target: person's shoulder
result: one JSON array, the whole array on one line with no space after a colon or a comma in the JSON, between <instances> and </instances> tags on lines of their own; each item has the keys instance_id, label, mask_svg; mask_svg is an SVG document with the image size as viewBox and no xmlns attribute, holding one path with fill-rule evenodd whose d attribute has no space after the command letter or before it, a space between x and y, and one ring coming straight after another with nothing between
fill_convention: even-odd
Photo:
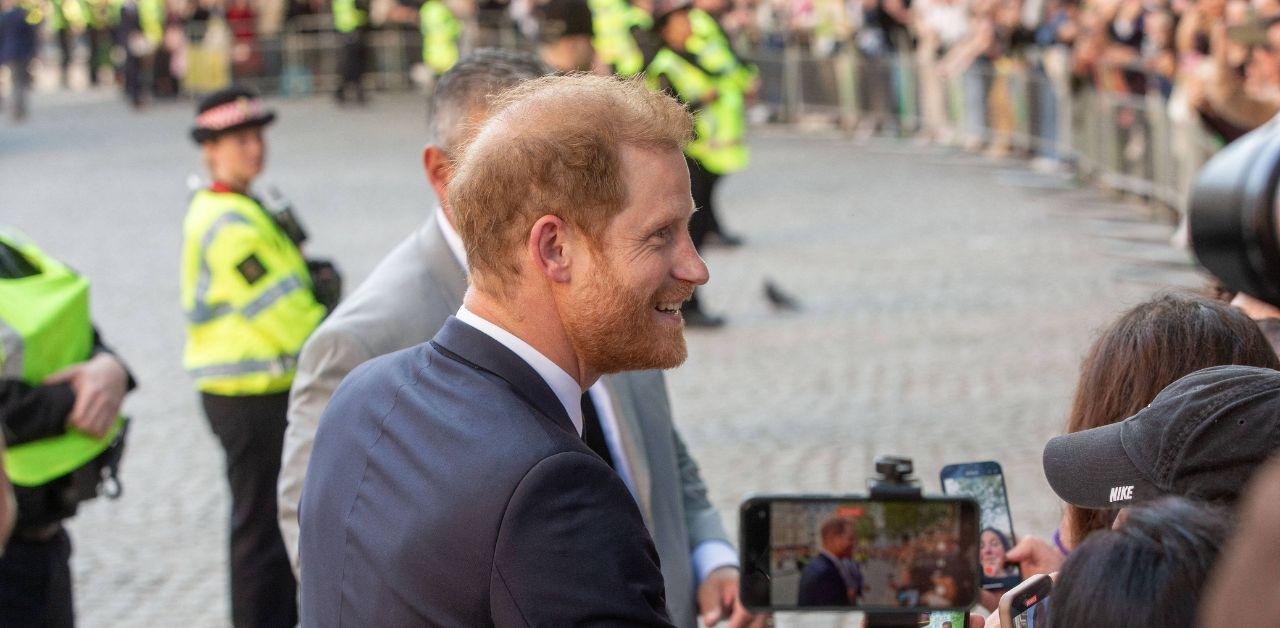
<instances>
[{"instance_id":1,"label":"person's shoulder","mask_svg":"<svg viewBox=\"0 0 1280 628\"><path fill-rule=\"evenodd\" d=\"M439 330L450 314L449 299L430 279L429 269L415 252L415 234L392 250L350 296L342 301L322 326L355 338L373 355L381 355L403 349L427 341Z\"/></svg>"}]
</instances>

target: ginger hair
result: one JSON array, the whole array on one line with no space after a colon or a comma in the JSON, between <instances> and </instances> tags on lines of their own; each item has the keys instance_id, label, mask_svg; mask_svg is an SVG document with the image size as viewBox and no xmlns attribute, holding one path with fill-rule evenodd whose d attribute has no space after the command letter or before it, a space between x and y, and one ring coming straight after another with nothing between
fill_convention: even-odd
<instances>
[{"instance_id":1,"label":"ginger hair","mask_svg":"<svg viewBox=\"0 0 1280 628\"><path fill-rule=\"evenodd\" d=\"M655 151L680 151L692 137L692 118L685 108L669 96L646 88L641 81L582 74L535 78L508 89L495 99L490 117L463 149L447 194L458 231L465 246L472 285L489 294L505 295L520 271L520 259L532 227L542 216L554 215L585 235L589 245L596 246L605 227L627 204L627 191L620 153L623 146Z\"/></svg>"}]
</instances>

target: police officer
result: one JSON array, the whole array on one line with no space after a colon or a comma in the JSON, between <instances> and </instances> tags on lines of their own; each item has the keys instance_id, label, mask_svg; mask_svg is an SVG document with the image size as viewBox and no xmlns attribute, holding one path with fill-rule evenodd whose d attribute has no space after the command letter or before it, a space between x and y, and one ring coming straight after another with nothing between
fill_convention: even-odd
<instances>
[{"instance_id":1,"label":"police officer","mask_svg":"<svg viewBox=\"0 0 1280 628\"><path fill-rule=\"evenodd\" d=\"M332 0L332 11L335 30L341 35L340 62L340 82L335 95L336 103L343 104L347 102L349 92L354 92L355 101L361 105L366 102L363 80L368 49L367 41L369 0Z\"/></svg>"},{"instance_id":2,"label":"police officer","mask_svg":"<svg viewBox=\"0 0 1280 628\"><path fill-rule=\"evenodd\" d=\"M691 8L687 2L678 0L661 7L655 17L655 24L662 46L646 69L646 79L652 88L666 90L694 111L695 139L686 146L685 155L690 172L692 197L697 209L690 223L691 237L700 251L714 228L714 187L723 175L744 168L749 157L744 142L743 92L719 74L706 68L688 45L695 40L690 18ZM704 313L696 292L683 308L685 324L694 327L718 327L724 324L724 318Z\"/></svg>"},{"instance_id":3,"label":"police officer","mask_svg":"<svg viewBox=\"0 0 1280 628\"><path fill-rule=\"evenodd\" d=\"M315 295L308 266L296 242L304 237L285 211L274 215L249 190L262 169L265 152L263 128L275 118L252 92L234 86L211 95L200 103L191 137L200 144L212 184L194 194L185 220L181 276L182 300L188 322L184 366L195 381L210 426L224 448L232 501L230 548L232 611L234 626L291 627L297 622L296 586L277 524L275 492L286 420L288 392L294 376L297 353L328 310Z\"/></svg>"},{"instance_id":4,"label":"police officer","mask_svg":"<svg viewBox=\"0 0 1280 628\"><path fill-rule=\"evenodd\" d=\"M103 469L113 478L122 446L124 422L119 413L124 396L136 386L123 364L104 346L89 319L89 282L26 240L0 229L0 422L8 448L4 456L4 472L15 486L18 516L14 531L0 556L0 626L74 626L71 577L69 563L71 544L61 522L75 513L78 503L99 493Z\"/></svg>"},{"instance_id":5,"label":"police officer","mask_svg":"<svg viewBox=\"0 0 1280 628\"><path fill-rule=\"evenodd\" d=\"M698 61L699 65L715 76L717 90L725 95L725 99L739 104L735 113L726 108L721 111L724 123L730 125L725 133L733 132L742 135L745 131L745 102L757 94L759 82L757 67L744 60L735 52L719 20L730 4L725 0L695 0L688 14L691 33L686 46ZM741 244L741 237L723 231L718 218L714 196L705 208L698 228L706 229L708 242L733 247ZM713 188L719 176L743 169L747 164L745 151L741 163L720 163L711 165L711 174L718 175L709 182Z\"/></svg>"},{"instance_id":6,"label":"police officer","mask_svg":"<svg viewBox=\"0 0 1280 628\"><path fill-rule=\"evenodd\" d=\"M463 25L451 8L442 0L425 0L419 9L419 26L422 38L423 62L434 76L439 76L454 66L459 58L459 40L463 31Z\"/></svg>"},{"instance_id":7,"label":"police officer","mask_svg":"<svg viewBox=\"0 0 1280 628\"><path fill-rule=\"evenodd\" d=\"M632 4L627 0L587 0L592 15L593 37L592 42L598 62L610 68L613 73L622 77L631 77L643 71L646 59L636 35L652 29L652 18L646 11Z\"/></svg>"}]
</instances>

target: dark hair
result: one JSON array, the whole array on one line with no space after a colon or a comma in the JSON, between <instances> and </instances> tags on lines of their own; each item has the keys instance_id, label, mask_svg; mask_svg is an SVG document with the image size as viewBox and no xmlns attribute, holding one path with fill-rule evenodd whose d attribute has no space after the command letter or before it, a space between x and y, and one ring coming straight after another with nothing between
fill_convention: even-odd
<instances>
[{"instance_id":1,"label":"dark hair","mask_svg":"<svg viewBox=\"0 0 1280 628\"><path fill-rule=\"evenodd\" d=\"M1163 628L1191 628L1195 622L1197 601L1221 546L1229 535L1232 519L1225 509L1180 497L1167 497L1147 505L1133 508L1120 529L1097 532L1073 551L1063 565L1052 593L1048 626L1070 628L1085 626L1159 626Z\"/></svg>"},{"instance_id":2,"label":"dark hair","mask_svg":"<svg viewBox=\"0 0 1280 628\"><path fill-rule=\"evenodd\" d=\"M1159 295L1129 310L1104 330L1084 358L1066 428L1068 434L1115 423L1130 417L1149 404L1162 389L1184 376L1204 368L1225 365L1246 365L1280 370L1280 360L1257 324L1237 309L1213 299L1189 293L1176 292ZM1091 532L1109 527L1113 517L1113 511L1084 509L1067 504L1065 538L1071 545L1079 545Z\"/></svg>"},{"instance_id":3,"label":"dark hair","mask_svg":"<svg viewBox=\"0 0 1280 628\"><path fill-rule=\"evenodd\" d=\"M463 57L437 80L429 104L429 125L433 142L440 146L448 153L452 153L462 141L468 129L462 128L468 115L487 109L492 98L509 88L527 80L550 74L552 70L532 54L489 48L479 48Z\"/></svg>"},{"instance_id":4,"label":"dark hair","mask_svg":"<svg viewBox=\"0 0 1280 628\"><path fill-rule=\"evenodd\" d=\"M1010 541L1006 535L997 529L990 527L982 529L979 534L979 538L981 538L982 533L991 532L997 536L1006 552L1011 549L1012 545Z\"/></svg>"}]
</instances>

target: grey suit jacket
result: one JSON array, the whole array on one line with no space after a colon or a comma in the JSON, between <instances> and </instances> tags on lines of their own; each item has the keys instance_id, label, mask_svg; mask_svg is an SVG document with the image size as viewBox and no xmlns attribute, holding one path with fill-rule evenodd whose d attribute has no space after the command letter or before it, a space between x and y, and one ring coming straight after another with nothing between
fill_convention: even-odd
<instances>
[{"instance_id":1,"label":"grey suit jacket","mask_svg":"<svg viewBox=\"0 0 1280 628\"><path fill-rule=\"evenodd\" d=\"M339 383L357 366L370 359L419 344L433 337L450 315L458 311L467 285L464 269L457 263L433 217L390 253L352 295L341 304L312 335L302 350L292 391L279 485L279 523L296 573L299 569L298 542L298 505L319 419ZM673 425L664 378L658 370L608 376L604 381L610 392L642 515L659 553L671 620L682 626L695 626L696 605L691 551L705 540L729 541L717 511L711 506L697 466Z\"/></svg>"}]
</instances>

